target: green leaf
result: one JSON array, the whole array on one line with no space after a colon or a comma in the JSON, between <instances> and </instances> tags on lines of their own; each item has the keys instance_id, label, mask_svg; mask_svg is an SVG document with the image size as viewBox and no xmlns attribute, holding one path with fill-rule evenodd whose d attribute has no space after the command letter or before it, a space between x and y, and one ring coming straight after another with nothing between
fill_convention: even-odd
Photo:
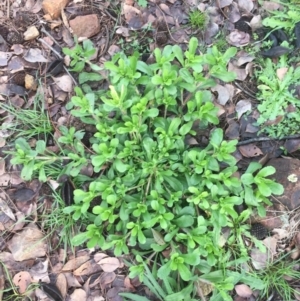
<instances>
[{"instance_id":1,"label":"green leaf","mask_svg":"<svg viewBox=\"0 0 300 301\"><path fill-rule=\"evenodd\" d=\"M196 37L192 37L189 42L189 45L188 52L193 55L196 53L196 50L198 46L198 41Z\"/></svg>"},{"instance_id":2,"label":"green leaf","mask_svg":"<svg viewBox=\"0 0 300 301\"><path fill-rule=\"evenodd\" d=\"M130 166L127 164L123 163L120 159L116 159L114 162L114 165L117 170L118 171L122 173L123 173L128 170Z\"/></svg>"},{"instance_id":3,"label":"green leaf","mask_svg":"<svg viewBox=\"0 0 300 301\"><path fill-rule=\"evenodd\" d=\"M129 293L119 293L118 295L122 297L128 298L131 301L150 301L149 299L140 295Z\"/></svg>"},{"instance_id":4,"label":"green leaf","mask_svg":"<svg viewBox=\"0 0 300 301\"><path fill-rule=\"evenodd\" d=\"M179 131L180 135L184 136L188 134L192 128L194 122L193 121L189 121L191 122L186 123L181 127Z\"/></svg>"},{"instance_id":5,"label":"green leaf","mask_svg":"<svg viewBox=\"0 0 300 301\"><path fill-rule=\"evenodd\" d=\"M267 197L271 195L272 193L271 189L270 188L267 184L262 181L263 182L261 182L258 184L257 185L259 191L262 195Z\"/></svg>"},{"instance_id":6,"label":"green leaf","mask_svg":"<svg viewBox=\"0 0 300 301\"><path fill-rule=\"evenodd\" d=\"M175 56L182 66L184 66L183 52L182 51L181 47L177 45L174 45L172 49L174 54L175 54Z\"/></svg>"},{"instance_id":7,"label":"green leaf","mask_svg":"<svg viewBox=\"0 0 300 301\"><path fill-rule=\"evenodd\" d=\"M263 168L257 173L257 177L266 177L275 173L276 171L274 167L272 166L268 166Z\"/></svg>"},{"instance_id":8,"label":"green leaf","mask_svg":"<svg viewBox=\"0 0 300 301\"><path fill-rule=\"evenodd\" d=\"M99 80L103 79L102 75L98 74L99 73L85 72L81 72L79 75L79 83L82 84L89 81L101 81Z\"/></svg>"},{"instance_id":9,"label":"green leaf","mask_svg":"<svg viewBox=\"0 0 300 301\"><path fill-rule=\"evenodd\" d=\"M184 264L178 264L178 271L181 277L184 281L188 281L192 278L192 274L188 267Z\"/></svg>"},{"instance_id":10,"label":"green leaf","mask_svg":"<svg viewBox=\"0 0 300 301\"><path fill-rule=\"evenodd\" d=\"M46 142L43 140L38 140L36 144L36 151L40 154L44 154L46 147Z\"/></svg>"},{"instance_id":11,"label":"green leaf","mask_svg":"<svg viewBox=\"0 0 300 301\"><path fill-rule=\"evenodd\" d=\"M214 147L219 147L223 139L223 133L222 129L221 129L218 128L214 130L211 135L210 140L210 144Z\"/></svg>"},{"instance_id":12,"label":"green leaf","mask_svg":"<svg viewBox=\"0 0 300 301\"><path fill-rule=\"evenodd\" d=\"M272 192L272 194L278 195L282 195L284 193L284 189L283 185L282 185L278 183L276 183L272 181L268 182L268 185Z\"/></svg>"},{"instance_id":13,"label":"green leaf","mask_svg":"<svg viewBox=\"0 0 300 301\"><path fill-rule=\"evenodd\" d=\"M82 245L88 238L87 235L87 233L85 232L83 233L78 234L71 239L73 245L76 246Z\"/></svg>"},{"instance_id":14,"label":"green leaf","mask_svg":"<svg viewBox=\"0 0 300 301\"><path fill-rule=\"evenodd\" d=\"M152 77L151 82L155 85L161 85L163 84L163 80L161 76L156 75Z\"/></svg>"},{"instance_id":15,"label":"green leaf","mask_svg":"<svg viewBox=\"0 0 300 301\"><path fill-rule=\"evenodd\" d=\"M173 223L177 226L183 228L189 227L193 225L194 224L194 220L193 216L189 215L183 215L178 218L173 220Z\"/></svg>"},{"instance_id":16,"label":"green leaf","mask_svg":"<svg viewBox=\"0 0 300 301\"><path fill-rule=\"evenodd\" d=\"M243 184L248 186L254 183L254 178L252 174L248 173L245 174L244 173L241 177L241 180Z\"/></svg>"}]
</instances>

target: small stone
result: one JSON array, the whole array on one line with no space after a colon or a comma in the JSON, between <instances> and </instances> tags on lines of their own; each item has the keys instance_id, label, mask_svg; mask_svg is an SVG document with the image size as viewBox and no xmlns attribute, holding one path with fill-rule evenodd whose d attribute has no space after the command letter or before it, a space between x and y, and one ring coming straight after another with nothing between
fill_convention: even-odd
<instances>
[{"instance_id":1,"label":"small stone","mask_svg":"<svg viewBox=\"0 0 300 301\"><path fill-rule=\"evenodd\" d=\"M44 13L50 15L52 19L56 19L60 17L61 13L61 10L65 8L68 4L70 0L44 0L42 6Z\"/></svg>"},{"instance_id":2,"label":"small stone","mask_svg":"<svg viewBox=\"0 0 300 301\"><path fill-rule=\"evenodd\" d=\"M74 35L75 35L79 38L80 37L84 37L89 38L99 33L100 31L100 26L98 16L95 14L90 14L92 15L78 16L69 22L71 28L72 28Z\"/></svg>"},{"instance_id":3,"label":"small stone","mask_svg":"<svg viewBox=\"0 0 300 301\"><path fill-rule=\"evenodd\" d=\"M38 37L39 36L39 32L37 28L34 26L30 26L24 33L24 40L27 41L32 40Z\"/></svg>"},{"instance_id":4,"label":"small stone","mask_svg":"<svg viewBox=\"0 0 300 301\"><path fill-rule=\"evenodd\" d=\"M37 83L32 75L26 74L25 79L25 87L26 89L36 91L37 89Z\"/></svg>"}]
</instances>

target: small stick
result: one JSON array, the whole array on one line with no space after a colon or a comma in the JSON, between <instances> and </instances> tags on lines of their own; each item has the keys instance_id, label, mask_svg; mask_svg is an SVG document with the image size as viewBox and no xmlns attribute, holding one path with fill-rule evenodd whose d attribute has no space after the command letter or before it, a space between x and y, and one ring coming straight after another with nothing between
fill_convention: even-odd
<instances>
[{"instance_id":1,"label":"small stick","mask_svg":"<svg viewBox=\"0 0 300 301\"><path fill-rule=\"evenodd\" d=\"M273 141L271 140L278 141L282 140L295 139L300 138L300 134L295 135L285 136L284 136L280 138L262 137L258 137L250 139L243 141L238 142L237 145L237 146L249 144L253 142L268 141Z\"/></svg>"},{"instance_id":2,"label":"small stick","mask_svg":"<svg viewBox=\"0 0 300 301\"><path fill-rule=\"evenodd\" d=\"M55 44L61 48L62 48L60 44L55 40L51 34L46 31L44 27L42 27L41 32L45 33Z\"/></svg>"},{"instance_id":3,"label":"small stick","mask_svg":"<svg viewBox=\"0 0 300 301\"><path fill-rule=\"evenodd\" d=\"M58 58L63 59L63 58L55 49L42 39L38 39L39 43L40 42L46 46L50 49L56 54ZM74 84L77 85L78 85L76 81L70 73L68 69L64 66L63 67L64 69L68 74L71 78Z\"/></svg>"}]
</instances>

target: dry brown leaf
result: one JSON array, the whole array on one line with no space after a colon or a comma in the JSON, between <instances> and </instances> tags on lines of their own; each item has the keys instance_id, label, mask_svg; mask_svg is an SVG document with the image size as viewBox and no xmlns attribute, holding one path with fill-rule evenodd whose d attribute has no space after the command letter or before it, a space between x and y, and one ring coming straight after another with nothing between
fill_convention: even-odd
<instances>
[{"instance_id":1,"label":"dry brown leaf","mask_svg":"<svg viewBox=\"0 0 300 301\"><path fill-rule=\"evenodd\" d=\"M250 41L250 35L247 33L236 30L234 31L232 31L226 38L227 42L231 45L238 47L246 46Z\"/></svg>"},{"instance_id":2,"label":"dry brown leaf","mask_svg":"<svg viewBox=\"0 0 300 301\"><path fill-rule=\"evenodd\" d=\"M31 268L29 272L30 272L32 279L36 282L38 282L40 280L42 280L44 282L50 282L50 280L48 272L48 260L38 262Z\"/></svg>"},{"instance_id":3,"label":"dry brown leaf","mask_svg":"<svg viewBox=\"0 0 300 301\"><path fill-rule=\"evenodd\" d=\"M238 119L240 119L240 118L245 112L250 111L251 111L252 107L252 105L251 101L247 100L241 100L236 104L236 108L235 109L238 115Z\"/></svg>"},{"instance_id":4,"label":"dry brown leaf","mask_svg":"<svg viewBox=\"0 0 300 301\"><path fill-rule=\"evenodd\" d=\"M87 296L86 292L82 289L75 289L73 293L70 296L70 301L83 301L87 300Z\"/></svg>"},{"instance_id":5,"label":"dry brown leaf","mask_svg":"<svg viewBox=\"0 0 300 301\"><path fill-rule=\"evenodd\" d=\"M7 66L8 62L14 53L12 52L4 52L0 51L0 67L2 67Z\"/></svg>"},{"instance_id":6,"label":"dry brown leaf","mask_svg":"<svg viewBox=\"0 0 300 301\"><path fill-rule=\"evenodd\" d=\"M104 253L99 252L95 254L94 257L95 262L97 262L97 263L102 259L106 257L108 257L108 255Z\"/></svg>"},{"instance_id":7,"label":"dry brown leaf","mask_svg":"<svg viewBox=\"0 0 300 301\"><path fill-rule=\"evenodd\" d=\"M65 298L66 298L67 293L68 289L67 282L65 275L61 273L57 276L56 285L60 292L64 299Z\"/></svg>"},{"instance_id":8,"label":"dry brown leaf","mask_svg":"<svg viewBox=\"0 0 300 301\"><path fill-rule=\"evenodd\" d=\"M282 7L279 3L270 1L263 1L262 6L265 10L269 10L274 11L272 10L277 10Z\"/></svg>"},{"instance_id":9,"label":"dry brown leaf","mask_svg":"<svg viewBox=\"0 0 300 301\"><path fill-rule=\"evenodd\" d=\"M26 271L22 271L18 273L13 277L13 282L18 288L18 290L20 294L24 294L26 292L27 288L31 282L32 282L30 273Z\"/></svg>"},{"instance_id":10,"label":"dry brown leaf","mask_svg":"<svg viewBox=\"0 0 300 301\"><path fill-rule=\"evenodd\" d=\"M52 77L57 86L63 91L66 92L71 93L73 90L73 83L71 77L68 75L64 75L60 77Z\"/></svg>"},{"instance_id":11,"label":"dry brown leaf","mask_svg":"<svg viewBox=\"0 0 300 301\"><path fill-rule=\"evenodd\" d=\"M251 251L250 255L252 262L253 265L256 270L260 270L265 268L269 262L270 258L269 257L268 252L262 252L257 248L253 248Z\"/></svg>"},{"instance_id":12,"label":"dry brown leaf","mask_svg":"<svg viewBox=\"0 0 300 301\"><path fill-rule=\"evenodd\" d=\"M263 26L262 24L262 20L261 15L257 15L253 16L253 17L250 22L250 25L253 31L254 31L262 27Z\"/></svg>"},{"instance_id":13,"label":"dry brown leaf","mask_svg":"<svg viewBox=\"0 0 300 301\"><path fill-rule=\"evenodd\" d=\"M221 8L223 8L232 4L233 0L219 0L220 9Z\"/></svg>"},{"instance_id":14,"label":"dry brown leaf","mask_svg":"<svg viewBox=\"0 0 300 301\"><path fill-rule=\"evenodd\" d=\"M285 67L281 67L283 68L278 68L276 71L276 72L278 79L282 81L284 78L289 68Z\"/></svg>"},{"instance_id":15,"label":"dry brown leaf","mask_svg":"<svg viewBox=\"0 0 300 301\"><path fill-rule=\"evenodd\" d=\"M63 266L62 271L66 272L71 271L73 271L79 268L79 267L90 259L90 257L89 255L85 255L83 256L79 256L81 257L74 258L70 260Z\"/></svg>"},{"instance_id":16,"label":"dry brown leaf","mask_svg":"<svg viewBox=\"0 0 300 301\"><path fill-rule=\"evenodd\" d=\"M34 48L30 48L27 52L23 57L26 61L31 63L42 62L48 62L48 59L45 58L42 53L40 49Z\"/></svg>"},{"instance_id":17,"label":"dry brown leaf","mask_svg":"<svg viewBox=\"0 0 300 301\"><path fill-rule=\"evenodd\" d=\"M230 98L230 94L226 87L227 86L220 85L218 84L211 89L211 90L218 93L218 97L217 99L219 104L224 105L225 105Z\"/></svg>"},{"instance_id":18,"label":"dry brown leaf","mask_svg":"<svg viewBox=\"0 0 300 301\"><path fill-rule=\"evenodd\" d=\"M238 0L238 5L242 11L247 13L251 12L254 7L253 1L251 0Z\"/></svg>"},{"instance_id":19,"label":"dry brown leaf","mask_svg":"<svg viewBox=\"0 0 300 301\"><path fill-rule=\"evenodd\" d=\"M271 236L266 238L262 241L263 243L267 248L269 252L267 252L271 258L272 260L275 255L276 255L277 251L277 244L278 240L275 236Z\"/></svg>"},{"instance_id":20,"label":"dry brown leaf","mask_svg":"<svg viewBox=\"0 0 300 301\"><path fill-rule=\"evenodd\" d=\"M262 151L254 144L246 144L248 145L243 145L238 147L239 150L244 157L249 157L249 158L258 156L263 155Z\"/></svg>"},{"instance_id":21,"label":"dry brown leaf","mask_svg":"<svg viewBox=\"0 0 300 301\"><path fill-rule=\"evenodd\" d=\"M236 74L236 79L242 81L244 81L247 77L247 72L245 68L241 68L236 65L236 62L229 62L228 65L228 71L233 72L237 73Z\"/></svg>"},{"instance_id":22,"label":"dry brown leaf","mask_svg":"<svg viewBox=\"0 0 300 301\"><path fill-rule=\"evenodd\" d=\"M4 213L11 219L14 221L16 221L16 219L12 211L8 205L6 200L7 198L6 194L2 192L0 194L0 211Z\"/></svg>"},{"instance_id":23,"label":"dry brown leaf","mask_svg":"<svg viewBox=\"0 0 300 301\"><path fill-rule=\"evenodd\" d=\"M240 67L246 63L252 62L255 58L254 56L250 54L243 50L239 51L236 55L236 58L238 58L236 64L236 65Z\"/></svg>"},{"instance_id":24,"label":"dry brown leaf","mask_svg":"<svg viewBox=\"0 0 300 301\"><path fill-rule=\"evenodd\" d=\"M235 286L235 290L237 294L238 295L244 298L250 298L253 292L252 292L251 288L247 285L243 284L240 284Z\"/></svg>"},{"instance_id":25,"label":"dry brown leaf","mask_svg":"<svg viewBox=\"0 0 300 301\"><path fill-rule=\"evenodd\" d=\"M115 279L116 278L116 274L113 272L104 272L100 275L99 279L101 290L104 291L107 289L107 285L112 283Z\"/></svg>"},{"instance_id":26,"label":"dry brown leaf","mask_svg":"<svg viewBox=\"0 0 300 301\"><path fill-rule=\"evenodd\" d=\"M95 262L94 260L90 260L86 262L73 272L74 275L77 276L89 275L101 270L99 266L95 264Z\"/></svg>"},{"instance_id":27,"label":"dry brown leaf","mask_svg":"<svg viewBox=\"0 0 300 301\"><path fill-rule=\"evenodd\" d=\"M82 287L82 286L77 279L72 273L64 273L65 276L67 281L67 284L69 288L72 287L72 288L75 287Z\"/></svg>"},{"instance_id":28,"label":"dry brown leaf","mask_svg":"<svg viewBox=\"0 0 300 301\"><path fill-rule=\"evenodd\" d=\"M114 257L107 257L102 259L97 263L100 265L104 272L112 272L116 270L120 266L120 262L118 258Z\"/></svg>"}]
</instances>

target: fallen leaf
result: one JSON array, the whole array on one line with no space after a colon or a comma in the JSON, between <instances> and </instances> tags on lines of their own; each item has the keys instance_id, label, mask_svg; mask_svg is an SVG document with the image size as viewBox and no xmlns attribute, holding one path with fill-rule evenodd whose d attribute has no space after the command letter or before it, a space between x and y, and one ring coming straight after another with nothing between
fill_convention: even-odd
<instances>
[{"instance_id":1,"label":"fallen leaf","mask_svg":"<svg viewBox=\"0 0 300 301\"><path fill-rule=\"evenodd\" d=\"M99 278L100 286L102 291L105 291L107 289L107 285L112 283L115 279L116 278L116 274L113 272L105 272L101 274Z\"/></svg>"},{"instance_id":2,"label":"fallen leaf","mask_svg":"<svg viewBox=\"0 0 300 301\"><path fill-rule=\"evenodd\" d=\"M236 30L232 32L226 37L227 42L232 45L238 47L246 46L250 41L250 35L247 33Z\"/></svg>"},{"instance_id":3,"label":"fallen leaf","mask_svg":"<svg viewBox=\"0 0 300 301\"><path fill-rule=\"evenodd\" d=\"M33 224L29 224L29 225L19 232L14 235L11 240L8 241L8 249L12 252L13 258L17 261L21 261L38 257L42 257L46 255L47 245L44 239L44 234L39 230L37 226Z\"/></svg>"},{"instance_id":4,"label":"fallen leaf","mask_svg":"<svg viewBox=\"0 0 300 301\"><path fill-rule=\"evenodd\" d=\"M118 258L114 257L107 257L102 259L97 263L100 265L104 272L112 272L116 270L120 266L120 262Z\"/></svg>"},{"instance_id":5,"label":"fallen leaf","mask_svg":"<svg viewBox=\"0 0 300 301\"><path fill-rule=\"evenodd\" d=\"M56 285L60 292L63 298L65 299L67 294L68 289L67 282L65 275L62 273L57 276Z\"/></svg>"},{"instance_id":6,"label":"fallen leaf","mask_svg":"<svg viewBox=\"0 0 300 301\"><path fill-rule=\"evenodd\" d=\"M57 86L63 91L66 92L71 93L73 90L73 83L71 77L68 75L64 75L60 77L52 77Z\"/></svg>"},{"instance_id":7,"label":"fallen leaf","mask_svg":"<svg viewBox=\"0 0 300 301\"><path fill-rule=\"evenodd\" d=\"M70 260L63 266L62 271L66 272L69 271L73 271L80 267L83 263L87 262L90 258L90 256L89 255L85 255L83 256L77 257Z\"/></svg>"},{"instance_id":8,"label":"fallen leaf","mask_svg":"<svg viewBox=\"0 0 300 301\"><path fill-rule=\"evenodd\" d=\"M244 298L250 298L253 292L252 292L251 288L247 285L243 284L240 284L235 286L235 290L238 295Z\"/></svg>"},{"instance_id":9,"label":"fallen leaf","mask_svg":"<svg viewBox=\"0 0 300 301\"><path fill-rule=\"evenodd\" d=\"M254 7L253 1L251 0L238 0L238 6L239 6L242 11L243 9L243 11L248 13L251 12Z\"/></svg>"},{"instance_id":10,"label":"fallen leaf","mask_svg":"<svg viewBox=\"0 0 300 301\"><path fill-rule=\"evenodd\" d=\"M230 97L230 94L226 87L218 84L211 89L211 90L218 93L218 97L217 99L219 104L224 105L226 104Z\"/></svg>"},{"instance_id":11,"label":"fallen leaf","mask_svg":"<svg viewBox=\"0 0 300 301\"><path fill-rule=\"evenodd\" d=\"M70 296L70 301L83 301L87 300L87 296L86 292L82 289L75 289L73 293Z\"/></svg>"},{"instance_id":12,"label":"fallen leaf","mask_svg":"<svg viewBox=\"0 0 300 301\"><path fill-rule=\"evenodd\" d=\"M223 8L228 6L232 4L231 3L234 1L232 0L219 0L220 9L221 8Z\"/></svg>"},{"instance_id":13,"label":"fallen leaf","mask_svg":"<svg viewBox=\"0 0 300 301\"><path fill-rule=\"evenodd\" d=\"M252 107L252 105L250 101L248 100L241 100L236 104L236 108L235 109L238 115L238 119L240 119L240 118L245 112L250 111L251 111Z\"/></svg>"},{"instance_id":14,"label":"fallen leaf","mask_svg":"<svg viewBox=\"0 0 300 301\"><path fill-rule=\"evenodd\" d=\"M31 282L32 282L30 273L26 271L22 271L18 273L13 277L13 282L18 288L18 290L20 294L24 294L26 292L27 288Z\"/></svg>"},{"instance_id":15,"label":"fallen leaf","mask_svg":"<svg viewBox=\"0 0 300 301\"><path fill-rule=\"evenodd\" d=\"M0 194L0 211L1 211L7 215L8 217L14 221L16 221L16 219L12 211L8 205L7 203L5 194L2 191Z\"/></svg>"},{"instance_id":16,"label":"fallen leaf","mask_svg":"<svg viewBox=\"0 0 300 301\"><path fill-rule=\"evenodd\" d=\"M257 15L253 16L253 17L250 22L250 25L253 31L257 30L258 29L263 27L262 22L262 20L261 15Z\"/></svg>"},{"instance_id":17,"label":"fallen leaf","mask_svg":"<svg viewBox=\"0 0 300 301\"><path fill-rule=\"evenodd\" d=\"M276 71L276 72L278 79L282 81L284 78L289 68L285 67L281 67L283 68L278 68Z\"/></svg>"},{"instance_id":18,"label":"fallen leaf","mask_svg":"<svg viewBox=\"0 0 300 301\"><path fill-rule=\"evenodd\" d=\"M252 263L255 269L258 270L264 269L267 265L269 261L269 259L268 252L263 252L261 251L257 248L253 248L250 253L250 258L251 256Z\"/></svg>"},{"instance_id":19,"label":"fallen leaf","mask_svg":"<svg viewBox=\"0 0 300 301\"><path fill-rule=\"evenodd\" d=\"M263 152L254 144L246 144L248 145L243 145L238 147L239 150L244 157L249 157L249 158L258 156L263 155Z\"/></svg>"},{"instance_id":20,"label":"fallen leaf","mask_svg":"<svg viewBox=\"0 0 300 301\"><path fill-rule=\"evenodd\" d=\"M292 153L296 151L300 148L300 139L289 139L285 142L284 147L287 151L288 153Z\"/></svg>"},{"instance_id":21,"label":"fallen leaf","mask_svg":"<svg viewBox=\"0 0 300 301\"><path fill-rule=\"evenodd\" d=\"M48 62L48 58L47 60L42 54L41 50L36 48L30 48L26 54L25 54L23 58L28 62L34 63L37 62Z\"/></svg>"},{"instance_id":22,"label":"fallen leaf","mask_svg":"<svg viewBox=\"0 0 300 301\"><path fill-rule=\"evenodd\" d=\"M9 61L13 54L12 52L6 52L0 51L0 67L3 67L8 65L8 61Z\"/></svg>"}]
</instances>

